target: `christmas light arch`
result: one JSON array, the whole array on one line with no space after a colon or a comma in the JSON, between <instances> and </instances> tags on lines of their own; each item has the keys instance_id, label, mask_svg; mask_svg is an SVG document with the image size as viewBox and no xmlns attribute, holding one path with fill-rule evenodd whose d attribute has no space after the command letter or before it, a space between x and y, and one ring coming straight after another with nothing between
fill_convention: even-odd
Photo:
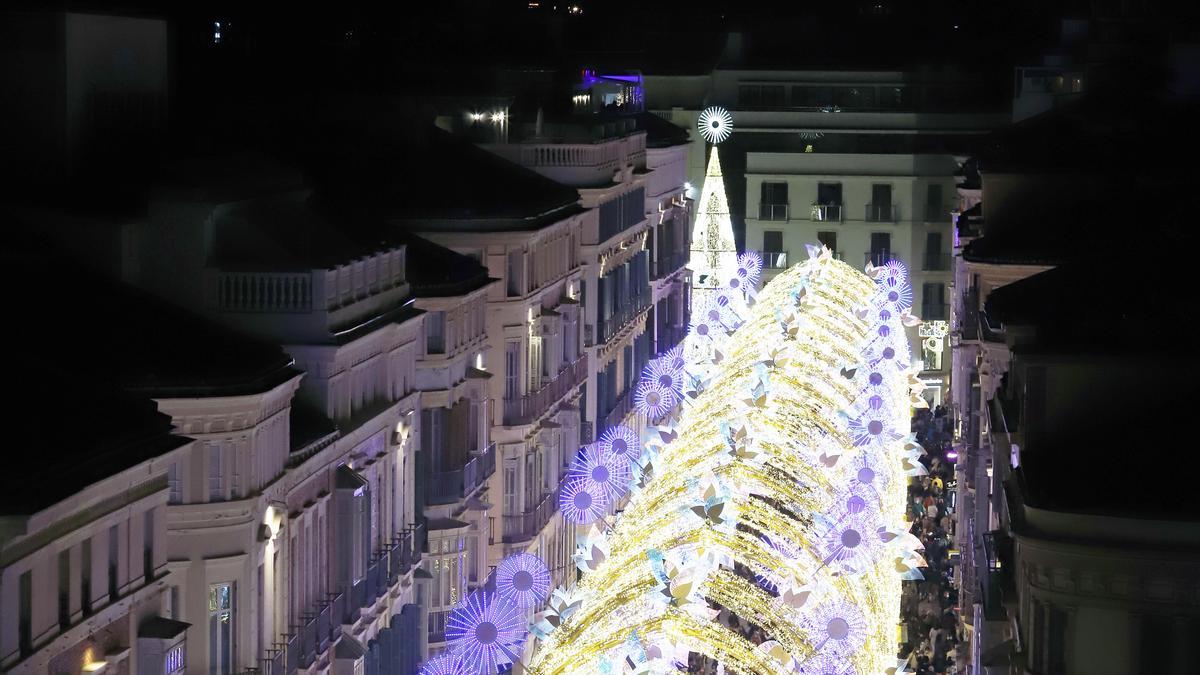
<instances>
[{"instance_id":1,"label":"christmas light arch","mask_svg":"<svg viewBox=\"0 0 1200 675\"><path fill-rule=\"evenodd\" d=\"M729 315L708 323L705 337L690 337L679 405L672 416L644 434L642 456L634 463L631 499L607 532L595 526L580 540L576 563L586 573L574 588L556 590L548 608L536 615L523 666L525 674L679 672L691 651L716 659L731 673L829 672L866 674L893 671L901 579L920 577L919 542L908 533L904 517L905 476L920 473L919 449L907 432L918 380L906 366L907 282L894 267L858 272L814 246L809 260L783 273L756 295L751 288ZM762 628L770 640L759 647L715 620L721 606Z\"/></svg>"}]
</instances>

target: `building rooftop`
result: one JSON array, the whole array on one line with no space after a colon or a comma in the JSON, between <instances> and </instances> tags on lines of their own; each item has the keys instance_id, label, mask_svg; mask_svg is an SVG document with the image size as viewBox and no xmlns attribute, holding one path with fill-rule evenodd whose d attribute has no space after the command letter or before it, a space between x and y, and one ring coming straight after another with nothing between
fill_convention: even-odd
<instances>
[{"instance_id":1,"label":"building rooftop","mask_svg":"<svg viewBox=\"0 0 1200 675\"><path fill-rule=\"evenodd\" d=\"M31 515L77 494L88 486L184 445L189 440L172 434L172 418L159 412L153 399L129 394L74 369L70 353L61 354L62 360L55 361L38 358L44 351L40 341L34 341L32 354L27 353L12 363L7 374L13 394L6 408L10 419L4 465L8 479L0 496L0 515Z\"/></svg>"},{"instance_id":2,"label":"building rooftop","mask_svg":"<svg viewBox=\"0 0 1200 675\"><path fill-rule=\"evenodd\" d=\"M366 220L339 223L317 211L312 205L307 191L296 191L241 203L221 213L214 225L214 241L210 264L226 271L306 271L314 269L328 269L380 252L395 248L402 243L393 233Z\"/></svg>"},{"instance_id":3,"label":"building rooftop","mask_svg":"<svg viewBox=\"0 0 1200 675\"><path fill-rule=\"evenodd\" d=\"M408 232L399 231L397 235L407 247L406 273L414 295L419 298L440 297L464 295L493 283L495 279L489 277L487 268L473 258L456 252Z\"/></svg>"},{"instance_id":4,"label":"building rooftop","mask_svg":"<svg viewBox=\"0 0 1200 675\"><path fill-rule=\"evenodd\" d=\"M17 245L6 249L2 255L6 270L16 278L37 281L38 292L12 293L9 308L15 324L34 328L25 346L27 363L71 373L76 377L102 385L159 398L244 395L264 392L298 375L289 356L278 346L244 336L127 285L87 271L79 262L47 253L46 249Z\"/></svg>"},{"instance_id":5,"label":"building rooftop","mask_svg":"<svg viewBox=\"0 0 1200 675\"><path fill-rule=\"evenodd\" d=\"M407 144L373 156L354 155L353 160L333 159L318 178L323 202L355 206L389 222L415 222L411 229L482 231L528 230L536 229L579 212L579 194L572 189L440 130L432 129Z\"/></svg>"}]
</instances>

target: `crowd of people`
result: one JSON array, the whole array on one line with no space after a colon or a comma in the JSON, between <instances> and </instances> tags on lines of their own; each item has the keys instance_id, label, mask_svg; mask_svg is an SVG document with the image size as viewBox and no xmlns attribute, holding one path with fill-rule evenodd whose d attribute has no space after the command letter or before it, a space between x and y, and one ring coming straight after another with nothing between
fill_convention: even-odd
<instances>
[{"instance_id":1,"label":"crowd of people","mask_svg":"<svg viewBox=\"0 0 1200 675\"><path fill-rule=\"evenodd\" d=\"M928 567L923 572L925 580L905 582L902 600L902 618L905 627L904 641L900 646L900 658L907 658L909 668L919 675L939 675L962 672L959 665L965 657L962 631L957 612L958 595L954 583L954 562L947 553L953 548L955 525L954 501L951 494L954 480L954 465L947 459L951 450L952 433L948 412L939 406L933 410L920 410L913 420L913 431L927 452L921 460L929 474L910 482L908 493L908 517L913 523L910 531L922 541Z\"/></svg>"}]
</instances>

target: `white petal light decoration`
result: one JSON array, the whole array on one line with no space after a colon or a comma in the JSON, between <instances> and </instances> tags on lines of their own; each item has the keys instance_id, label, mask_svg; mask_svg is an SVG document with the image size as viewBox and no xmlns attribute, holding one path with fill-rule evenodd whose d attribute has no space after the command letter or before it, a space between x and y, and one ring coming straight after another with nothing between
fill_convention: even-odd
<instances>
[{"instance_id":1,"label":"white petal light decoration","mask_svg":"<svg viewBox=\"0 0 1200 675\"><path fill-rule=\"evenodd\" d=\"M701 111L697 123L698 130L703 138L710 143L718 144L728 139L733 129L733 121L731 113L723 107L713 106Z\"/></svg>"}]
</instances>

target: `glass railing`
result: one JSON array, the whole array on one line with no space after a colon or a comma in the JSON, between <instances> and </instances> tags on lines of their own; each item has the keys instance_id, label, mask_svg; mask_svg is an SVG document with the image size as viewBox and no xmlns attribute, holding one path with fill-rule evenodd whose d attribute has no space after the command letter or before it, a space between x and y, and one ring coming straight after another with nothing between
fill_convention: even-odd
<instances>
[{"instance_id":1,"label":"glass railing","mask_svg":"<svg viewBox=\"0 0 1200 675\"><path fill-rule=\"evenodd\" d=\"M759 219L770 221L785 221L789 220L789 211L788 204L778 204L760 203L759 208Z\"/></svg>"},{"instance_id":2,"label":"glass railing","mask_svg":"<svg viewBox=\"0 0 1200 675\"><path fill-rule=\"evenodd\" d=\"M814 204L811 208L811 220L822 222L828 221L835 222L841 222L843 219L843 208L841 204L832 204L820 205Z\"/></svg>"},{"instance_id":3,"label":"glass railing","mask_svg":"<svg viewBox=\"0 0 1200 675\"><path fill-rule=\"evenodd\" d=\"M865 220L869 222L897 222L899 219L899 210L898 205L890 204L867 204L866 209Z\"/></svg>"},{"instance_id":4,"label":"glass railing","mask_svg":"<svg viewBox=\"0 0 1200 675\"><path fill-rule=\"evenodd\" d=\"M763 265L765 269L786 269L788 263L787 259L788 255L786 251L760 251L763 261Z\"/></svg>"}]
</instances>

